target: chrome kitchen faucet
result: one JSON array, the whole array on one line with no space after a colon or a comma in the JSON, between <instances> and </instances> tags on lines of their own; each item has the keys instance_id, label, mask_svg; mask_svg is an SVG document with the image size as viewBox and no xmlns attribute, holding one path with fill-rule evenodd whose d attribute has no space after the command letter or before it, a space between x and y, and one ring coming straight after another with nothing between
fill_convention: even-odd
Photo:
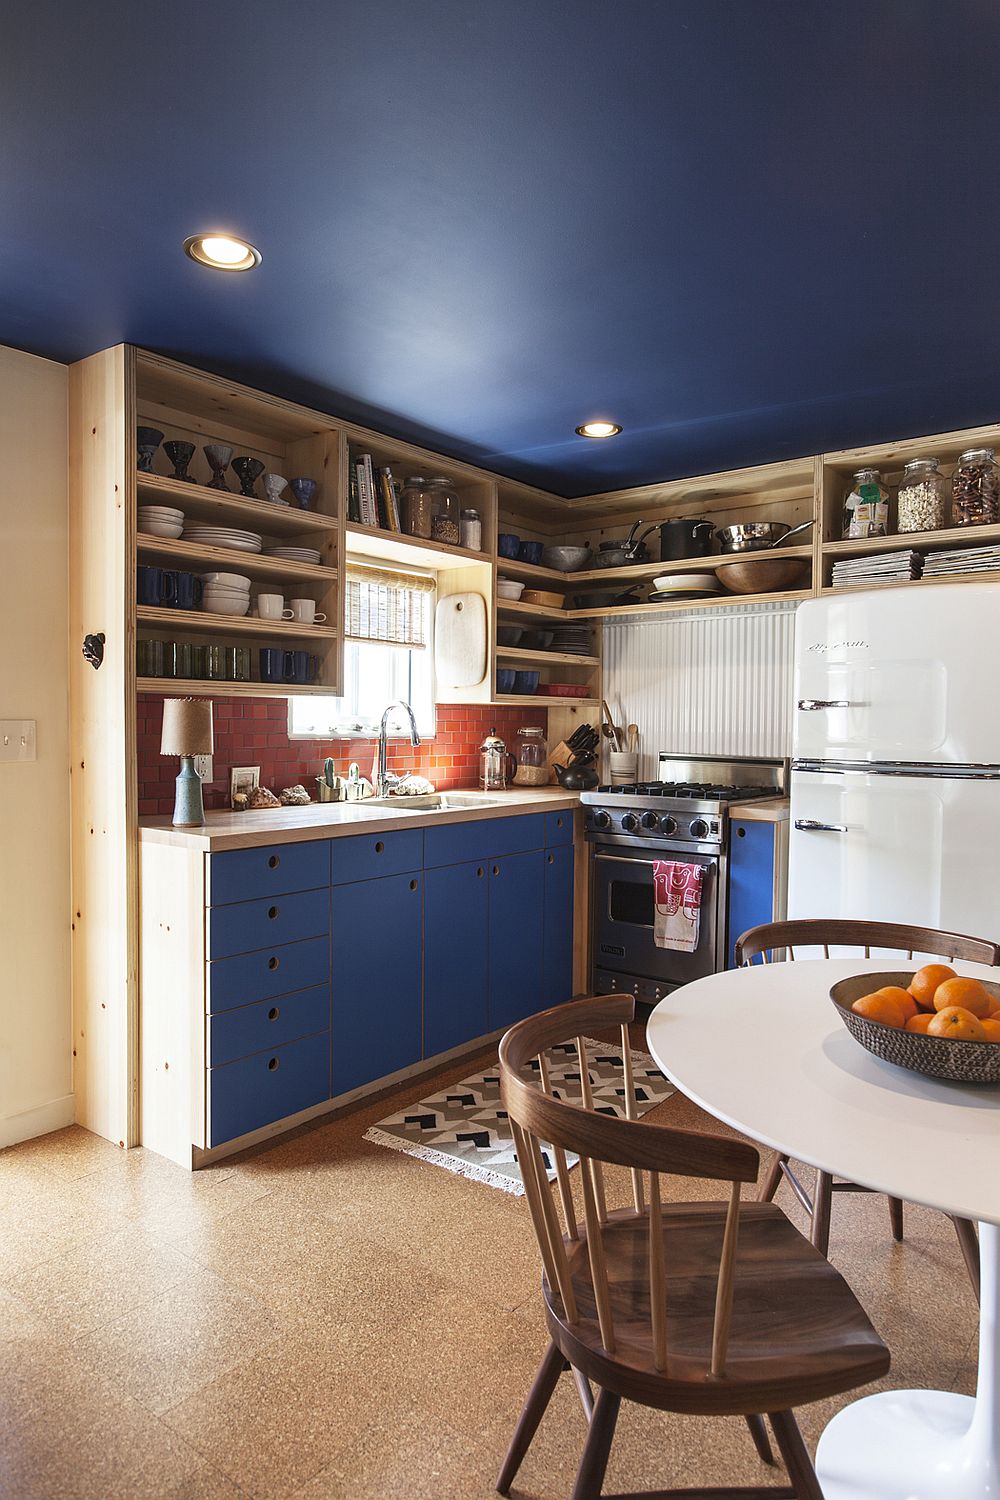
<instances>
[{"instance_id":1,"label":"chrome kitchen faucet","mask_svg":"<svg viewBox=\"0 0 1000 1500\"><path fill-rule=\"evenodd\" d=\"M394 708L404 709L410 721L410 736L412 746L417 747L421 743L412 709L405 700L397 700L388 705L381 718L378 741L377 769L375 793L376 797L386 797L402 778L387 770L387 721Z\"/></svg>"}]
</instances>

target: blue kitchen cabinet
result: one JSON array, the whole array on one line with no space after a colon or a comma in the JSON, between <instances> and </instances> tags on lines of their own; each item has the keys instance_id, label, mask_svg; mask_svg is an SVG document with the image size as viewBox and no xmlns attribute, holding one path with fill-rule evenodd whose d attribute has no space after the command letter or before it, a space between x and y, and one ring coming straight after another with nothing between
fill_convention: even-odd
<instances>
[{"instance_id":1,"label":"blue kitchen cabinet","mask_svg":"<svg viewBox=\"0 0 1000 1500\"><path fill-rule=\"evenodd\" d=\"M574 847L570 843L551 847L545 853L544 884L542 988L539 1008L546 1008L570 1000L573 990Z\"/></svg>"},{"instance_id":2,"label":"blue kitchen cabinet","mask_svg":"<svg viewBox=\"0 0 1000 1500\"><path fill-rule=\"evenodd\" d=\"M489 1032L489 924L490 866L486 860L431 869L425 872L424 911L424 994L423 1055L429 1058Z\"/></svg>"},{"instance_id":3,"label":"blue kitchen cabinet","mask_svg":"<svg viewBox=\"0 0 1000 1500\"><path fill-rule=\"evenodd\" d=\"M734 946L739 936L752 927L775 920L781 913L776 909L777 891L777 841L782 835L783 826L780 822L734 821L730 825L729 877L729 927L727 951L727 967L734 967Z\"/></svg>"},{"instance_id":4,"label":"blue kitchen cabinet","mask_svg":"<svg viewBox=\"0 0 1000 1500\"><path fill-rule=\"evenodd\" d=\"M545 852L538 850L491 860L489 864L489 1030L504 1028L544 1008L542 979L545 875Z\"/></svg>"},{"instance_id":5,"label":"blue kitchen cabinet","mask_svg":"<svg viewBox=\"0 0 1000 1500\"><path fill-rule=\"evenodd\" d=\"M419 869L411 873L370 879L331 888L332 1016L332 1094L336 1096L418 1062L422 1054L421 1017L422 984L423 874Z\"/></svg>"}]
</instances>

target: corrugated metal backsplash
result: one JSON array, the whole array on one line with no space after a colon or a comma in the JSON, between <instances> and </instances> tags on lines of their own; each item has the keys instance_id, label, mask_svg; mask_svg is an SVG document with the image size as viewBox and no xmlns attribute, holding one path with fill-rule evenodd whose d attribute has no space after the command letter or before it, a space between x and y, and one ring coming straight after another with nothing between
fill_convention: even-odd
<instances>
[{"instance_id":1,"label":"corrugated metal backsplash","mask_svg":"<svg viewBox=\"0 0 1000 1500\"><path fill-rule=\"evenodd\" d=\"M604 636L604 679L608 703L618 724L637 723L640 731L640 776L655 776L657 752L781 757L790 755L794 612L793 604L774 603L682 611L659 617L614 618L606 621Z\"/></svg>"}]
</instances>

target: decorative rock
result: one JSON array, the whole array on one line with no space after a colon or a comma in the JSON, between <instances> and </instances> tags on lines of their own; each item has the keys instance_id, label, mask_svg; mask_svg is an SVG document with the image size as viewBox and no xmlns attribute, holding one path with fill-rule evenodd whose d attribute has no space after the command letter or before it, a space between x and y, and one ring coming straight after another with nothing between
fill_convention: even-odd
<instances>
[{"instance_id":1,"label":"decorative rock","mask_svg":"<svg viewBox=\"0 0 1000 1500\"><path fill-rule=\"evenodd\" d=\"M281 804L288 806L308 805L311 801L310 796L302 783L285 788L280 792L279 797Z\"/></svg>"}]
</instances>

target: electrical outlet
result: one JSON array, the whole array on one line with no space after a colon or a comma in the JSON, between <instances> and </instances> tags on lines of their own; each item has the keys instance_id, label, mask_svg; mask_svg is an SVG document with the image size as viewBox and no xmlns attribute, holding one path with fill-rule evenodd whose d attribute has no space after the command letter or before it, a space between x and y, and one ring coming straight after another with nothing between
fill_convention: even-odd
<instances>
[{"instance_id":1,"label":"electrical outlet","mask_svg":"<svg viewBox=\"0 0 1000 1500\"><path fill-rule=\"evenodd\" d=\"M213 772L213 757L210 755L196 755L194 758L194 766L196 772L203 782L210 782L214 779Z\"/></svg>"},{"instance_id":2,"label":"electrical outlet","mask_svg":"<svg viewBox=\"0 0 1000 1500\"><path fill-rule=\"evenodd\" d=\"M0 720L0 761L34 761L36 757L36 720Z\"/></svg>"}]
</instances>

